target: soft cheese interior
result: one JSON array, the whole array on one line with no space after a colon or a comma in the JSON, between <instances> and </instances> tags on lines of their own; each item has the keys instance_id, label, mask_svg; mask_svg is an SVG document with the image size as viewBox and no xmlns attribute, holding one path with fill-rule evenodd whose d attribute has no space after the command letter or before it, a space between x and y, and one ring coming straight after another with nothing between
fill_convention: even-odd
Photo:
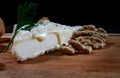
<instances>
[{"instance_id":1,"label":"soft cheese interior","mask_svg":"<svg viewBox=\"0 0 120 78\"><path fill-rule=\"evenodd\" d=\"M14 40L13 46L12 49L12 54L16 57L18 61L23 61L25 60L34 58L40 55L42 55L46 53L44 52L51 50L59 48L64 44L66 44L67 45L69 40L71 37L74 31L75 31L81 26L76 26L72 27L52 22L45 22L47 23L40 24L36 24L36 25L31 31L21 30L19 32L16 36Z\"/></svg>"}]
</instances>

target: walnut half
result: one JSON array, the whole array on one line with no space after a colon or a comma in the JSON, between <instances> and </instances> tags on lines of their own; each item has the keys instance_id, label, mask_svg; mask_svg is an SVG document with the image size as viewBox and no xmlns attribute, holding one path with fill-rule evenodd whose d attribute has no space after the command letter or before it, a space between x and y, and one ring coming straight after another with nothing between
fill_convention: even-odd
<instances>
[{"instance_id":1,"label":"walnut half","mask_svg":"<svg viewBox=\"0 0 120 78\"><path fill-rule=\"evenodd\" d=\"M3 22L2 18L0 18L0 37L5 33L5 29L4 20Z\"/></svg>"}]
</instances>

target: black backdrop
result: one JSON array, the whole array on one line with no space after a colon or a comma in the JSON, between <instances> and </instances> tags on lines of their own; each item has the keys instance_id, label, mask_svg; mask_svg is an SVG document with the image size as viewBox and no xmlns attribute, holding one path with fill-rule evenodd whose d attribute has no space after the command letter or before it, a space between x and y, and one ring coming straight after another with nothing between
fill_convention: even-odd
<instances>
[{"instance_id":1,"label":"black backdrop","mask_svg":"<svg viewBox=\"0 0 120 78\"><path fill-rule=\"evenodd\" d=\"M69 0L65 1L65 0L32 0L26 0L26 1L22 0L14 0L10 1L6 0L2 1L2 0L0 2L0 17L4 20L6 27L6 32L12 32L13 25L15 24L17 20L16 15L17 17L17 8L18 4L26 2L34 2L38 3L37 14L34 21L36 21L42 17L48 17L51 21L63 24L75 26L74 25L94 24L98 27L102 27L108 31L110 33L120 33L119 28L120 24L119 23L119 9L119 3L114 1L115 2L111 1L107 2L101 1L92 1L91 3L91 0L89 1Z\"/></svg>"}]
</instances>

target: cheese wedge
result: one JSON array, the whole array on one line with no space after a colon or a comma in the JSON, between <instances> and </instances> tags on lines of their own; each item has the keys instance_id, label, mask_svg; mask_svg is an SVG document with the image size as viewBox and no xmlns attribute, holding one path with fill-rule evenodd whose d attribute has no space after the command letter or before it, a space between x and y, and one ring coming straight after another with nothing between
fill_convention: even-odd
<instances>
[{"instance_id":1,"label":"cheese wedge","mask_svg":"<svg viewBox=\"0 0 120 78\"><path fill-rule=\"evenodd\" d=\"M32 59L40 55L46 54L44 53L47 51L56 49L61 48L62 45L65 44L66 44L67 46L68 42L72 36L74 31L76 31L80 26L71 27L69 26L59 24L52 22L46 22L48 23L40 24L36 24L36 26L30 31L20 30L16 36L14 40L13 46L12 49L12 53L17 59L17 61L24 61L28 59Z\"/></svg>"}]
</instances>

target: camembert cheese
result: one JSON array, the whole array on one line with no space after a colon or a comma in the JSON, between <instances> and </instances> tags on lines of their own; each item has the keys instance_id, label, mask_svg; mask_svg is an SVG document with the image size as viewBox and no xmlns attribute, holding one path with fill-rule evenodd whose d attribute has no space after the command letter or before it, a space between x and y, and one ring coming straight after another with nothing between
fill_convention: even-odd
<instances>
[{"instance_id":1,"label":"camembert cheese","mask_svg":"<svg viewBox=\"0 0 120 78\"><path fill-rule=\"evenodd\" d=\"M46 51L52 50L55 49L61 48L62 45L65 44L67 45L74 32L75 31L81 27L79 26L74 26L74 27L63 25L56 23L52 22L48 21L50 22L46 22L42 24L36 24L36 26L30 31L23 30L19 30L19 31L14 40L12 49L12 53L17 59L17 61L25 61L25 60L34 58L40 55L42 55L46 53Z\"/></svg>"}]
</instances>

